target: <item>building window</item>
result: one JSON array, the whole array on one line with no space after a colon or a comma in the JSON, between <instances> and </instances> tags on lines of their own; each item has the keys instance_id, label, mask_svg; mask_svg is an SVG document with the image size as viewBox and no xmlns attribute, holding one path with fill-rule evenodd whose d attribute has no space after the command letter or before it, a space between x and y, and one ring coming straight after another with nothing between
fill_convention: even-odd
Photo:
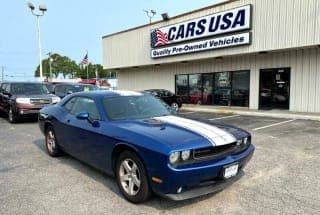
<instances>
[{"instance_id":1,"label":"building window","mask_svg":"<svg viewBox=\"0 0 320 215\"><path fill-rule=\"evenodd\" d=\"M189 103L194 104L202 104L202 75L200 74L191 74L193 75L189 75Z\"/></svg>"},{"instance_id":2,"label":"building window","mask_svg":"<svg viewBox=\"0 0 320 215\"><path fill-rule=\"evenodd\" d=\"M213 99L214 104L219 105L226 106L230 106L231 102L231 79L230 77L231 73L229 72L218 72L220 73L215 73L215 77L214 96L214 101Z\"/></svg>"},{"instance_id":3,"label":"building window","mask_svg":"<svg viewBox=\"0 0 320 215\"><path fill-rule=\"evenodd\" d=\"M233 72L232 75L232 82L231 101L231 105L234 106L239 106L248 107L249 105L249 90L250 80L249 71L239 71L237 72Z\"/></svg>"},{"instance_id":4,"label":"building window","mask_svg":"<svg viewBox=\"0 0 320 215\"><path fill-rule=\"evenodd\" d=\"M188 82L188 75L176 75L176 95L177 95L181 98L183 103L189 103L189 94L188 89L189 91Z\"/></svg>"},{"instance_id":5,"label":"building window","mask_svg":"<svg viewBox=\"0 0 320 215\"><path fill-rule=\"evenodd\" d=\"M192 74L176 75L176 94L182 98L183 103L215 105L228 106L238 106L249 107L249 91L250 75L250 71L235 71L233 72L223 72L200 74Z\"/></svg>"}]
</instances>

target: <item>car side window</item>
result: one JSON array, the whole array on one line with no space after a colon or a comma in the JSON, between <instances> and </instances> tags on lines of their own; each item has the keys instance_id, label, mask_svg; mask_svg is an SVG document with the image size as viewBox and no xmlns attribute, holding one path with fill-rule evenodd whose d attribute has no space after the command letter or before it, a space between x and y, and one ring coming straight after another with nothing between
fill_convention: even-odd
<instances>
[{"instance_id":1,"label":"car side window","mask_svg":"<svg viewBox=\"0 0 320 215\"><path fill-rule=\"evenodd\" d=\"M10 84L5 84L4 89L4 91L10 93L11 92L10 88Z\"/></svg>"},{"instance_id":2,"label":"car side window","mask_svg":"<svg viewBox=\"0 0 320 215\"><path fill-rule=\"evenodd\" d=\"M63 106L68 112L71 112L72 109L74 104L75 104L75 103L77 99L77 97L73 97L73 98L66 102Z\"/></svg>"},{"instance_id":3,"label":"car side window","mask_svg":"<svg viewBox=\"0 0 320 215\"><path fill-rule=\"evenodd\" d=\"M100 120L100 115L97 108L95 101L92 99L84 97L78 97L78 98L73 106L71 111L70 113L74 115L76 115L81 112L88 112L90 117L91 118L95 120Z\"/></svg>"},{"instance_id":4,"label":"car side window","mask_svg":"<svg viewBox=\"0 0 320 215\"><path fill-rule=\"evenodd\" d=\"M1 84L0 88L0 92L1 94L4 90L4 88L5 84Z\"/></svg>"}]
</instances>

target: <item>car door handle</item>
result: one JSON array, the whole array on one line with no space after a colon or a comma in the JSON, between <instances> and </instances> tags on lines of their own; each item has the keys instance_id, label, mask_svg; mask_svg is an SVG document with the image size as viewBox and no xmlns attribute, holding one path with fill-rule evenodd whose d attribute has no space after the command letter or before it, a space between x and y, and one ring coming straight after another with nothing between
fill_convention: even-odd
<instances>
[{"instance_id":1,"label":"car door handle","mask_svg":"<svg viewBox=\"0 0 320 215\"><path fill-rule=\"evenodd\" d=\"M70 123L71 120L69 119L65 122Z\"/></svg>"}]
</instances>

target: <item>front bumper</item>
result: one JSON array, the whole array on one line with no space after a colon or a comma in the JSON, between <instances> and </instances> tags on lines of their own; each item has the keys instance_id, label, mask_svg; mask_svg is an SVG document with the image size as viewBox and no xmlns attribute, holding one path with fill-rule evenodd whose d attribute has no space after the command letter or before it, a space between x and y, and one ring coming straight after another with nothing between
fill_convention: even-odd
<instances>
[{"instance_id":1,"label":"front bumper","mask_svg":"<svg viewBox=\"0 0 320 215\"><path fill-rule=\"evenodd\" d=\"M224 180L220 180L209 182L205 185L194 188L181 193L171 194L161 195L165 198L167 198L175 201L179 201L193 198L209 194L218 192L224 189L232 184L241 178L244 174L243 170L241 169L236 176L229 178L231 179Z\"/></svg>"},{"instance_id":2,"label":"front bumper","mask_svg":"<svg viewBox=\"0 0 320 215\"><path fill-rule=\"evenodd\" d=\"M254 147L252 144L246 149L238 153L227 156L221 159L191 165L186 167L177 168L171 167L169 164L164 172L163 170L160 178L164 181L162 184L151 183L153 191L159 195L173 200L184 200L219 191L223 189L238 180L243 174L243 169L247 163L251 158L254 152ZM222 175L224 167L237 162L239 168L237 175L228 179L223 179Z\"/></svg>"},{"instance_id":3,"label":"front bumper","mask_svg":"<svg viewBox=\"0 0 320 215\"><path fill-rule=\"evenodd\" d=\"M22 116L27 115L35 115L39 113L40 109L44 107L46 105L36 105L22 104L24 105L20 104L16 106L16 110L15 111L18 115Z\"/></svg>"}]
</instances>

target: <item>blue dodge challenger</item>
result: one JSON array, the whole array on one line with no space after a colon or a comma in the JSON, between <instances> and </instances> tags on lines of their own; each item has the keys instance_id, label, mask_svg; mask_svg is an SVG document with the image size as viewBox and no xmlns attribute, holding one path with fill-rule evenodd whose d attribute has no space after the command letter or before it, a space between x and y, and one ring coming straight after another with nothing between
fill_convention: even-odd
<instances>
[{"instance_id":1,"label":"blue dodge challenger","mask_svg":"<svg viewBox=\"0 0 320 215\"><path fill-rule=\"evenodd\" d=\"M242 174L242 170L253 154L255 148L251 143L251 137L249 133L239 128L219 124L205 123L176 116L165 103L149 94L127 91L95 91L77 93L67 96L57 104L44 107L39 114L39 126L45 137L45 144L48 154L53 157L61 155L62 151L108 174L115 176L120 190L124 197L131 202L138 203L145 201L153 193L175 200L183 200L218 191L240 178Z\"/></svg>"}]
</instances>

